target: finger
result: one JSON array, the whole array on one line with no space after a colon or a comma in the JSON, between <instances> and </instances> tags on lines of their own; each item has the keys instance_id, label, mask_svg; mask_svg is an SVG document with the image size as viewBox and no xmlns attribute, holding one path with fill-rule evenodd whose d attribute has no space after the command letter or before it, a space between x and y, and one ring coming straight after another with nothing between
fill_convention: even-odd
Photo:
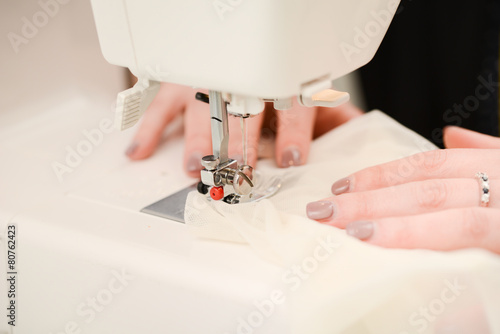
<instances>
[{"instance_id":1,"label":"finger","mask_svg":"<svg viewBox=\"0 0 500 334\"><path fill-rule=\"evenodd\" d=\"M261 129L259 144L259 148L258 157L264 159L274 159L275 155L275 142L277 126L277 115L272 102L266 102L263 114L263 123Z\"/></svg>"},{"instance_id":2,"label":"finger","mask_svg":"<svg viewBox=\"0 0 500 334\"><path fill-rule=\"evenodd\" d=\"M142 121L136 133L132 142L125 153L133 160L140 160L148 157L154 152L160 141L163 131L172 120L181 113L185 106L186 98L189 88L177 85L162 83L158 93L144 114Z\"/></svg>"},{"instance_id":3,"label":"finger","mask_svg":"<svg viewBox=\"0 0 500 334\"><path fill-rule=\"evenodd\" d=\"M310 108L302 106L294 99L293 107L289 110L276 110L277 120L277 134L275 148L277 165L283 168L305 164L308 158L310 146L313 136L313 132L316 113L316 108Z\"/></svg>"},{"instance_id":4,"label":"finger","mask_svg":"<svg viewBox=\"0 0 500 334\"><path fill-rule=\"evenodd\" d=\"M486 148L496 149L500 148L500 138L483 134L477 132L454 126L448 126L444 128L444 143L447 148L479 148L488 149Z\"/></svg>"},{"instance_id":5,"label":"finger","mask_svg":"<svg viewBox=\"0 0 500 334\"><path fill-rule=\"evenodd\" d=\"M210 110L208 104L197 100L193 97L188 101L185 114L185 121L184 125L185 129L185 141L184 164L185 170L189 176L199 178L200 176L200 170L202 169L201 160L203 156L212 154L212 148L210 120Z\"/></svg>"},{"instance_id":6,"label":"finger","mask_svg":"<svg viewBox=\"0 0 500 334\"><path fill-rule=\"evenodd\" d=\"M472 178L478 172L485 172L492 178L500 178L500 171L497 167L500 163L500 155L497 150L477 149L448 149L446 150L435 150L417 154L409 157L364 169L353 174L336 182L332 186L332 193L336 195L348 192L355 192L375 189L428 179L467 178Z\"/></svg>"},{"instance_id":7,"label":"finger","mask_svg":"<svg viewBox=\"0 0 500 334\"><path fill-rule=\"evenodd\" d=\"M245 135L245 146L243 142L242 118L229 115L229 129L230 133L229 148L229 157L238 160L239 164L243 164L245 160L245 152L246 154L246 164L255 167L258 156L259 142L261 129L264 113L259 114L249 118L243 119L243 128L246 128Z\"/></svg>"},{"instance_id":8,"label":"finger","mask_svg":"<svg viewBox=\"0 0 500 334\"><path fill-rule=\"evenodd\" d=\"M480 206L482 192L476 179L470 179L440 179L415 182L370 191L350 193L332 197L321 201L308 204L307 213L310 218L331 225L343 228L349 223L354 221L411 215L433 212L455 208ZM500 198L491 195L489 206L493 208L500 208ZM490 179L490 188L495 189L500 189L500 181Z\"/></svg>"},{"instance_id":9,"label":"finger","mask_svg":"<svg viewBox=\"0 0 500 334\"><path fill-rule=\"evenodd\" d=\"M392 248L420 248L438 250L452 250L473 247L484 248L500 254L500 210L491 208L462 208L411 216L385 218L362 222L354 222L347 225L346 230L347 234L375 245Z\"/></svg>"},{"instance_id":10,"label":"finger","mask_svg":"<svg viewBox=\"0 0 500 334\"><path fill-rule=\"evenodd\" d=\"M350 120L357 117L363 115L363 111L350 102L334 108L319 107L317 110L316 119L314 129L314 139L328 132L334 128L345 123Z\"/></svg>"}]
</instances>

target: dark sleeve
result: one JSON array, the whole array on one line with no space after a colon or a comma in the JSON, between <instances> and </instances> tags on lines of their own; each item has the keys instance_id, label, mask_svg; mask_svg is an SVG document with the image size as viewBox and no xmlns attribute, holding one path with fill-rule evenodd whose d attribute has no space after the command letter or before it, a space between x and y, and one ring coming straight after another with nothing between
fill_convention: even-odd
<instances>
[{"instance_id":1,"label":"dark sleeve","mask_svg":"<svg viewBox=\"0 0 500 334\"><path fill-rule=\"evenodd\" d=\"M499 92L498 85L500 0L473 0L469 1L457 0L402 0L399 9L377 54L369 64L359 70L368 108L382 110L406 126L416 131L437 144L442 146L442 128L447 125L457 125L491 135L498 135L499 127Z\"/></svg>"}]
</instances>

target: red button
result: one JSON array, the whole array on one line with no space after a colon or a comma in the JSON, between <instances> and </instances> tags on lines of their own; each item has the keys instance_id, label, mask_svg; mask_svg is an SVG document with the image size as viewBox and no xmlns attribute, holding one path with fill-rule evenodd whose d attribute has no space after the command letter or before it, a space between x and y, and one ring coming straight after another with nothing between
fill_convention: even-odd
<instances>
[{"instance_id":1,"label":"red button","mask_svg":"<svg viewBox=\"0 0 500 334\"><path fill-rule=\"evenodd\" d=\"M224 191L223 187L212 187L210 191L210 195L212 199L217 200L221 200L223 197L224 199Z\"/></svg>"}]
</instances>

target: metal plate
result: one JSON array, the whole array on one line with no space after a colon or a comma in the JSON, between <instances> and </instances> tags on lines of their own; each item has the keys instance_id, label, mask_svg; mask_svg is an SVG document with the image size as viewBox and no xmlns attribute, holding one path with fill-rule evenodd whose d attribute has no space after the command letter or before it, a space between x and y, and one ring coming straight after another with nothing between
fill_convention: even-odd
<instances>
[{"instance_id":1,"label":"metal plate","mask_svg":"<svg viewBox=\"0 0 500 334\"><path fill-rule=\"evenodd\" d=\"M187 195L192 191L197 189L197 183L196 183L152 204L142 209L141 212L168 219L176 221L181 223L185 223L184 218L184 211Z\"/></svg>"}]
</instances>

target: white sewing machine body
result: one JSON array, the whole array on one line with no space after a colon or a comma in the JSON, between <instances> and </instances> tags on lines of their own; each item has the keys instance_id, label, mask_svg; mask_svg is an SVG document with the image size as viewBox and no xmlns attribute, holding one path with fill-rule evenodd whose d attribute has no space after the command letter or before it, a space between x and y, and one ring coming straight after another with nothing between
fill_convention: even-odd
<instances>
[{"instance_id":1,"label":"white sewing machine body","mask_svg":"<svg viewBox=\"0 0 500 334\"><path fill-rule=\"evenodd\" d=\"M113 64L128 67L137 77L159 81L176 83L224 92L268 99L287 98L300 94L305 85L315 80L334 79L353 71L371 60L379 46L398 6L400 0L253 0L211 1L201 0L179 1L151 0L91 0L102 50L107 61Z\"/></svg>"}]
</instances>

